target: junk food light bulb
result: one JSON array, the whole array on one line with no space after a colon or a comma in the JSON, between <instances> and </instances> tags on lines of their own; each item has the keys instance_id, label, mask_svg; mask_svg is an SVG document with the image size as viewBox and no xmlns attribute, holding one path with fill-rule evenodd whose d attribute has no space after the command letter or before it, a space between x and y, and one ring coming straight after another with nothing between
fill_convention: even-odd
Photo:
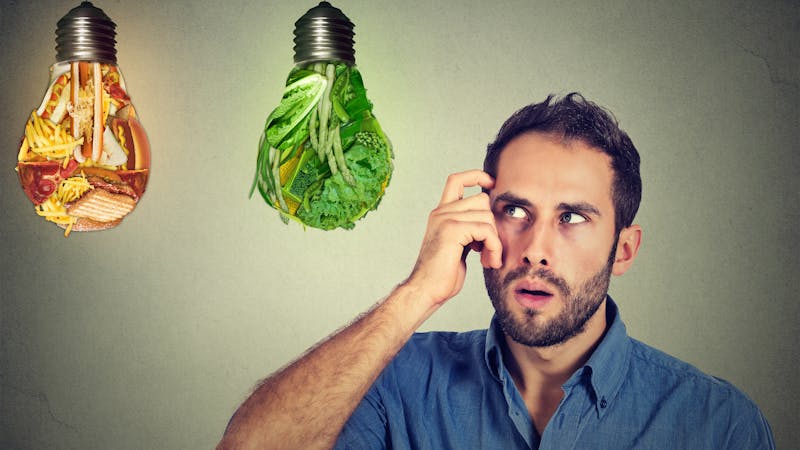
<instances>
[{"instance_id":1,"label":"junk food light bulb","mask_svg":"<svg viewBox=\"0 0 800 450\"><path fill-rule=\"evenodd\" d=\"M56 39L57 62L50 68L50 82L41 105L30 114L19 151L17 170L23 190L34 204L37 214L65 229L65 237L72 231L102 230L117 226L125 216L134 209L145 190L150 169L150 149L147 137L138 119L116 60L115 25L102 10L86 1L67 13L57 24Z\"/></svg>"},{"instance_id":2,"label":"junk food light bulb","mask_svg":"<svg viewBox=\"0 0 800 450\"><path fill-rule=\"evenodd\" d=\"M268 117L259 146L256 175L251 192L257 187L267 204L278 210L285 224L290 218L305 225L326 230L337 228L352 229L356 221L378 206L393 172L391 144L373 113L373 104L368 100L362 78L355 64L353 23L338 9L323 1L300 18L295 24L294 66L287 78L281 102Z\"/></svg>"}]
</instances>

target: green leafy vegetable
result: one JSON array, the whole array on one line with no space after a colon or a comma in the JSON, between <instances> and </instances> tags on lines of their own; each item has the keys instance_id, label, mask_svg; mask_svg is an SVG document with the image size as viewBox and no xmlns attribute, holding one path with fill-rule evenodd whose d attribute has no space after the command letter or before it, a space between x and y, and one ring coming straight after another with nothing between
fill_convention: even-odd
<instances>
[{"instance_id":1,"label":"green leafy vegetable","mask_svg":"<svg viewBox=\"0 0 800 450\"><path fill-rule=\"evenodd\" d=\"M285 139L291 133L292 139L288 142L302 140L303 136L302 130L294 130L298 125L307 118L311 110L318 102L324 90L327 86L327 80L317 73L310 72L285 88L283 98L280 104L270 115L265 126L267 140L271 146L283 150L287 147Z\"/></svg>"},{"instance_id":2,"label":"green leafy vegetable","mask_svg":"<svg viewBox=\"0 0 800 450\"><path fill-rule=\"evenodd\" d=\"M298 169L292 178L283 189L285 194L298 203L302 203L304 194L311 186L330 175L330 171L327 165L323 164L316 156L316 152L305 152L298 165Z\"/></svg>"},{"instance_id":3,"label":"green leafy vegetable","mask_svg":"<svg viewBox=\"0 0 800 450\"><path fill-rule=\"evenodd\" d=\"M296 215L308 225L327 230L339 227L352 230L355 221L364 216L367 212L376 208L388 183L393 168L384 145L383 150L355 143L346 153L344 157L356 181L355 185L346 182L340 173L327 178L308 194Z\"/></svg>"},{"instance_id":4,"label":"green leafy vegetable","mask_svg":"<svg viewBox=\"0 0 800 450\"><path fill-rule=\"evenodd\" d=\"M391 178L393 155L391 145L372 113L372 104L367 98L362 78L356 68L345 64L316 63L306 67L293 70L289 75L281 102L268 117L259 147L256 175L251 193L257 188L266 202L279 211L284 222L293 219L305 225L328 230L340 227L350 229L354 227L354 223L378 205Z\"/></svg>"}]
</instances>

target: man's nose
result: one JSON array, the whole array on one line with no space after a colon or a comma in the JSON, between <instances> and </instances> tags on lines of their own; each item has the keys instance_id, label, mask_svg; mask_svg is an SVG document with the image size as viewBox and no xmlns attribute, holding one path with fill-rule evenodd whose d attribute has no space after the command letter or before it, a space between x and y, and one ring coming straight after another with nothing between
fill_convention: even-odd
<instances>
[{"instance_id":1,"label":"man's nose","mask_svg":"<svg viewBox=\"0 0 800 450\"><path fill-rule=\"evenodd\" d=\"M551 266L554 257L553 250L553 246L556 230L549 226L546 221L540 220L536 220L530 228L525 231L525 235L523 239L524 245L522 256L524 264L532 266Z\"/></svg>"}]
</instances>

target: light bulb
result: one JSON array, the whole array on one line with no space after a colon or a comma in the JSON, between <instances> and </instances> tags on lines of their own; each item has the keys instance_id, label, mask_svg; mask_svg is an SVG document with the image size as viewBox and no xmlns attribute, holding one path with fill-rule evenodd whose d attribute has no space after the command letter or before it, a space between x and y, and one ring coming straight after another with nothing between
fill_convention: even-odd
<instances>
[{"instance_id":1,"label":"light bulb","mask_svg":"<svg viewBox=\"0 0 800 450\"><path fill-rule=\"evenodd\" d=\"M294 65L287 78L281 103L268 116L259 145L256 174L251 193L257 187L267 204L278 210L285 224L291 219L304 225L327 230L337 228L352 229L357 221L370 211L376 209L390 180L393 169L392 146L372 111L374 107L367 97L362 77L355 64L353 23L338 9L324 1L305 13L295 24Z\"/></svg>"},{"instance_id":2,"label":"light bulb","mask_svg":"<svg viewBox=\"0 0 800 450\"><path fill-rule=\"evenodd\" d=\"M143 194L148 180L150 164L149 142L130 99L121 71L117 65L115 43L115 25L102 10L85 1L71 10L56 25L56 63L50 67L50 82L40 106L30 114L19 151L16 169L23 189L34 205L37 214L65 229L64 235L68 236L71 231L92 231L115 227L135 208Z\"/></svg>"}]
</instances>

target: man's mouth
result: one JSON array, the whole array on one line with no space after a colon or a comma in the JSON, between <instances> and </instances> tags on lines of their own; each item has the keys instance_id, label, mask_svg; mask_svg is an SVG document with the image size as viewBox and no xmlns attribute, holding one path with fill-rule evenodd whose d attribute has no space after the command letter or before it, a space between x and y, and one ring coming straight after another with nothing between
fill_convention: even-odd
<instances>
[{"instance_id":1,"label":"man's mouth","mask_svg":"<svg viewBox=\"0 0 800 450\"><path fill-rule=\"evenodd\" d=\"M520 294L538 296L554 296L553 292L546 282L538 279L522 278L515 287L515 291Z\"/></svg>"},{"instance_id":2,"label":"man's mouth","mask_svg":"<svg viewBox=\"0 0 800 450\"><path fill-rule=\"evenodd\" d=\"M534 281L528 279L520 281L515 287L514 294L514 299L524 308L530 310L536 310L545 307L555 296L554 292L543 282L538 280Z\"/></svg>"},{"instance_id":3,"label":"man's mouth","mask_svg":"<svg viewBox=\"0 0 800 450\"><path fill-rule=\"evenodd\" d=\"M524 295L541 296L551 296L554 295L550 293L542 290L537 290L519 289L518 292Z\"/></svg>"}]
</instances>

